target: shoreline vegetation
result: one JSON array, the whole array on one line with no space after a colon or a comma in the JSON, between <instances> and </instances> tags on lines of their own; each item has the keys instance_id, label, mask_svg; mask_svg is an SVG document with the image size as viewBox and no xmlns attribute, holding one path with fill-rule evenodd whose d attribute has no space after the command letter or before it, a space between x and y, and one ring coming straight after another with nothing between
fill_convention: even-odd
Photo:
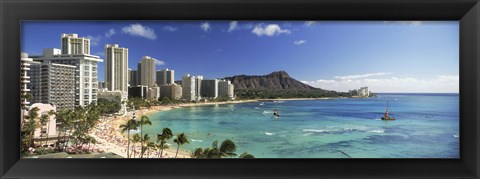
<instances>
[{"instance_id":1,"label":"shoreline vegetation","mask_svg":"<svg viewBox=\"0 0 480 179\"><path fill-rule=\"evenodd\" d=\"M31 152L32 148L25 152L30 154L23 157L36 158L53 153L64 152L68 158L106 153L111 153L120 157L125 158L148 158L206 158L210 157L217 158L234 156L233 154L227 155L207 154L210 152L216 152L215 148L198 149L193 151L182 150L173 140L169 142L162 141L162 143L155 146L150 137L160 140L159 136L143 136L143 140L138 134L142 132L138 124L136 130L129 130L130 134L121 127L131 121L135 113L136 119L147 117L154 113L167 111L175 109L191 107L247 103L274 101L305 100L327 100L346 97L324 97L322 98L288 98L266 99L244 99L220 101L198 102L189 102L169 101L161 100L165 104L141 105L137 104L132 106L147 106L137 108L133 111L128 111L122 115L111 115L111 104L106 104L107 112L101 108L97 110L104 115L98 115L98 121L94 124L90 124L91 128L84 130L88 139L87 141L81 141L82 136L74 136L76 131L69 132L70 136L63 132L63 146L55 149L51 146L44 148L37 148L33 147L33 151L38 150L50 151L43 153ZM65 111L59 111L57 115L60 121L65 120ZM250 158L255 157L245 152L239 157ZM90 106L82 111L93 111L94 107ZM142 142L149 142L150 146L148 147ZM138 104L138 99L133 99L130 101L137 102ZM130 151L126 151L129 144ZM130 135L130 141L128 141L128 135ZM67 147L69 141L71 147ZM200 150L204 154L198 154ZM71 111L72 115L76 111ZM142 146L144 146L142 156ZM159 148L164 149L159 152ZM130 152L130 157L126 155ZM172 135L169 139L176 136ZM179 148L177 155L177 147ZM141 102L148 102L144 100ZM90 118L96 118L91 116Z\"/></svg>"}]
</instances>

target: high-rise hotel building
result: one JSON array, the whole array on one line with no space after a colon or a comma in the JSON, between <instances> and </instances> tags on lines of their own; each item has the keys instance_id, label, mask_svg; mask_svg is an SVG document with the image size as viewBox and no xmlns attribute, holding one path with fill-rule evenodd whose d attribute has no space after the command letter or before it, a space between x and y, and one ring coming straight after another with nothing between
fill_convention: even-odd
<instances>
[{"instance_id":1,"label":"high-rise hotel building","mask_svg":"<svg viewBox=\"0 0 480 179\"><path fill-rule=\"evenodd\" d=\"M76 66L52 63L51 61L46 61L40 62L36 61L31 63L31 82L29 86L33 97L32 100L33 103L41 103L55 105L57 110L66 109L74 109L75 105L75 80Z\"/></svg>"},{"instance_id":2,"label":"high-rise hotel building","mask_svg":"<svg viewBox=\"0 0 480 179\"><path fill-rule=\"evenodd\" d=\"M156 72L156 81L158 86L173 84L174 82L174 70L169 70L167 67L166 69L160 70Z\"/></svg>"},{"instance_id":3,"label":"high-rise hotel building","mask_svg":"<svg viewBox=\"0 0 480 179\"><path fill-rule=\"evenodd\" d=\"M105 47L105 79L107 87L109 91L120 91L128 93L128 49L123 47L119 47L118 44L106 44Z\"/></svg>"},{"instance_id":4,"label":"high-rise hotel building","mask_svg":"<svg viewBox=\"0 0 480 179\"><path fill-rule=\"evenodd\" d=\"M98 80L98 62L104 62L98 56L90 55L89 39L85 38L78 38L78 35L74 34L62 34L62 50L53 48L45 49L42 56L32 56L31 58L35 61L43 63L51 63L69 65L75 66L75 106L84 106L97 102Z\"/></svg>"},{"instance_id":5,"label":"high-rise hotel building","mask_svg":"<svg viewBox=\"0 0 480 179\"><path fill-rule=\"evenodd\" d=\"M139 77L138 76L138 71L136 70L129 70L129 86L136 86L141 84L138 81Z\"/></svg>"},{"instance_id":6,"label":"high-rise hotel building","mask_svg":"<svg viewBox=\"0 0 480 179\"><path fill-rule=\"evenodd\" d=\"M204 97L213 98L217 98L218 96L218 84L219 80L217 79L209 79L207 80L202 80L201 87L201 96Z\"/></svg>"},{"instance_id":7,"label":"high-rise hotel building","mask_svg":"<svg viewBox=\"0 0 480 179\"><path fill-rule=\"evenodd\" d=\"M182 98L182 86L175 84L170 84L166 85L161 85L160 88L160 100L161 100L165 97L172 100L177 100L181 98Z\"/></svg>"},{"instance_id":8,"label":"high-rise hotel building","mask_svg":"<svg viewBox=\"0 0 480 179\"><path fill-rule=\"evenodd\" d=\"M141 78L141 85L151 87L155 86L155 72L156 74L155 63L156 59L153 58L148 56L144 56L141 61L141 68L139 69Z\"/></svg>"},{"instance_id":9,"label":"high-rise hotel building","mask_svg":"<svg viewBox=\"0 0 480 179\"><path fill-rule=\"evenodd\" d=\"M190 74L187 74L182 77L182 98L187 100L190 101L196 101L200 100L201 96L201 86L203 78L203 76L190 76Z\"/></svg>"},{"instance_id":10,"label":"high-rise hotel building","mask_svg":"<svg viewBox=\"0 0 480 179\"><path fill-rule=\"evenodd\" d=\"M229 80L225 80L223 79L218 81L218 96L223 97L233 98L234 96L234 86Z\"/></svg>"},{"instance_id":11,"label":"high-rise hotel building","mask_svg":"<svg viewBox=\"0 0 480 179\"><path fill-rule=\"evenodd\" d=\"M30 89L28 87L31 79L28 73L29 73L31 64L33 61L33 59L28 57L28 54L26 53L21 53L21 67L20 71L21 77L20 85L21 83L20 89L21 95L25 95L30 92ZM30 103L26 98L22 98L24 99L21 102L21 107L23 108L27 107L25 106L30 104Z\"/></svg>"},{"instance_id":12,"label":"high-rise hotel building","mask_svg":"<svg viewBox=\"0 0 480 179\"><path fill-rule=\"evenodd\" d=\"M61 43L62 47L61 48L62 52L60 53L65 54L90 54L90 39L82 37L78 37L78 34L62 34L61 37Z\"/></svg>"}]
</instances>

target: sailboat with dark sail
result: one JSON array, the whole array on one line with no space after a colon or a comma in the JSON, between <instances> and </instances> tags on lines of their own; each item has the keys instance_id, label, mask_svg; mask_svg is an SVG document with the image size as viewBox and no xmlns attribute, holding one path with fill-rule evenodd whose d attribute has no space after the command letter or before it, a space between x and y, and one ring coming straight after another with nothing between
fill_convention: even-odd
<instances>
[{"instance_id":1,"label":"sailboat with dark sail","mask_svg":"<svg viewBox=\"0 0 480 179\"><path fill-rule=\"evenodd\" d=\"M386 111L384 115L381 119L384 120L395 120L395 118L390 116L389 115L388 108L389 96L387 99Z\"/></svg>"}]
</instances>

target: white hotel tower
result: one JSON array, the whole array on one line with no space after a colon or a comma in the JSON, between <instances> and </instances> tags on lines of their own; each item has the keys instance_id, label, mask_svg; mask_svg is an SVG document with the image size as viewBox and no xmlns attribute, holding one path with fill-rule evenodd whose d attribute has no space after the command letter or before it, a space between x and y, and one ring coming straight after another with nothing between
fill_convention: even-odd
<instances>
[{"instance_id":1,"label":"white hotel tower","mask_svg":"<svg viewBox=\"0 0 480 179\"><path fill-rule=\"evenodd\" d=\"M87 38L79 38L77 34L62 34L61 40L62 44L62 50L53 48L45 49L42 56L31 57L34 61L45 62L49 61L52 63L71 65L76 66L75 79L75 106L85 106L91 103L96 103L97 99L98 85L98 62L104 62L98 56L90 55L90 40Z\"/></svg>"},{"instance_id":2,"label":"white hotel tower","mask_svg":"<svg viewBox=\"0 0 480 179\"><path fill-rule=\"evenodd\" d=\"M30 70L30 66L33 61L33 59L28 57L28 54L26 53L21 53L21 82L20 80L21 87L21 94L24 95L25 95L30 92L30 88L29 90L28 85L30 82L30 76L27 74ZM25 99L24 98L22 102L21 100L21 104L22 108L31 103Z\"/></svg>"},{"instance_id":3,"label":"white hotel tower","mask_svg":"<svg viewBox=\"0 0 480 179\"><path fill-rule=\"evenodd\" d=\"M118 44L107 44L105 47L105 80L107 87L109 91L120 91L128 93L128 49L123 47L119 47Z\"/></svg>"},{"instance_id":4,"label":"white hotel tower","mask_svg":"<svg viewBox=\"0 0 480 179\"><path fill-rule=\"evenodd\" d=\"M60 53L65 54L90 54L90 39L81 37L78 37L78 34L62 34L61 36L61 40L62 48L61 46L62 52Z\"/></svg>"},{"instance_id":5,"label":"white hotel tower","mask_svg":"<svg viewBox=\"0 0 480 179\"><path fill-rule=\"evenodd\" d=\"M189 101L196 101L200 100L201 96L201 86L203 78L203 76L190 76L190 74L185 74L182 78L182 98L183 98Z\"/></svg>"},{"instance_id":6,"label":"white hotel tower","mask_svg":"<svg viewBox=\"0 0 480 179\"><path fill-rule=\"evenodd\" d=\"M139 69L141 74L141 78L140 81L141 85L151 87L156 86L156 79L155 81L156 73L156 67L155 65L156 59L153 58L149 56L144 56L141 61L141 69Z\"/></svg>"}]
</instances>

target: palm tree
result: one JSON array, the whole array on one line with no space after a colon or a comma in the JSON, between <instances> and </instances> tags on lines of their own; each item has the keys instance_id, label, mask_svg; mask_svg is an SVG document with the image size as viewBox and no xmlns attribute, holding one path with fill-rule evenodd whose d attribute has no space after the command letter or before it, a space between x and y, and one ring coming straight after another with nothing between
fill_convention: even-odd
<instances>
[{"instance_id":1,"label":"palm tree","mask_svg":"<svg viewBox=\"0 0 480 179\"><path fill-rule=\"evenodd\" d=\"M187 137L184 133L180 133L182 134L178 134L174 140L174 141L178 146L177 145L177 149L176 153L175 158L177 157L180 145L182 145L188 143L189 143L189 141Z\"/></svg>"},{"instance_id":2,"label":"palm tree","mask_svg":"<svg viewBox=\"0 0 480 179\"><path fill-rule=\"evenodd\" d=\"M50 124L50 120L48 120L47 123L47 133L46 140L45 144L48 145L49 136L49 132L50 126L49 128ZM51 111L48 111L47 116L48 114L48 118L50 118L50 116L54 115L57 113L53 110L49 110Z\"/></svg>"},{"instance_id":3,"label":"palm tree","mask_svg":"<svg viewBox=\"0 0 480 179\"><path fill-rule=\"evenodd\" d=\"M152 125L152 124L148 117L143 115L142 115L140 119L138 124L140 125L140 135L143 136L143 125ZM141 158L143 158L143 151L144 143L142 139L141 143L142 153Z\"/></svg>"},{"instance_id":4,"label":"palm tree","mask_svg":"<svg viewBox=\"0 0 480 179\"><path fill-rule=\"evenodd\" d=\"M253 155L246 152L242 153L239 157L240 158L245 158L250 159L251 158L255 158Z\"/></svg>"},{"instance_id":5,"label":"palm tree","mask_svg":"<svg viewBox=\"0 0 480 179\"><path fill-rule=\"evenodd\" d=\"M56 117L59 122L60 122L60 126L62 129L64 133L63 136L63 140L64 150L68 143L67 140L67 130L73 127L73 111L70 109L66 109L68 110L62 110L58 112L57 113ZM58 138L58 141L60 141L60 138ZM60 134L59 136L61 136Z\"/></svg>"},{"instance_id":6,"label":"palm tree","mask_svg":"<svg viewBox=\"0 0 480 179\"><path fill-rule=\"evenodd\" d=\"M227 139L220 144L220 146L218 146L218 141L214 141L212 144L212 148L204 148L206 149L199 148L195 149L191 154L193 158L219 158L235 156L237 155L234 153L236 150L236 146L233 142L233 141ZM254 156L247 153L245 153L239 158L250 158Z\"/></svg>"},{"instance_id":7,"label":"palm tree","mask_svg":"<svg viewBox=\"0 0 480 179\"><path fill-rule=\"evenodd\" d=\"M236 153L234 153L236 150L236 146L233 141L232 141L229 139L225 140L224 140L220 146L219 153L219 158L223 157L227 157L236 156Z\"/></svg>"},{"instance_id":8,"label":"palm tree","mask_svg":"<svg viewBox=\"0 0 480 179\"><path fill-rule=\"evenodd\" d=\"M135 144L141 141L141 136L137 133L136 135L135 133L132 140L133 144L133 158L135 158L136 154L136 148Z\"/></svg>"},{"instance_id":9,"label":"palm tree","mask_svg":"<svg viewBox=\"0 0 480 179\"><path fill-rule=\"evenodd\" d=\"M162 155L163 158L163 151L164 149L168 149L170 147L165 143L167 142L163 142L161 141L160 143L156 145L156 148L162 151L162 153L158 153L157 156L159 159Z\"/></svg>"},{"instance_id":10,"label":"palm tree","mask_svg":"<svg viewBox=\"0 0 480 179\"><path fill-rule=\"evenodd\" d=\"M146 147L147 145L147 158L149 158L151 149L155 150L156 146L154 142L148 141Z\"/></svg>"},{"instance_id":11,"label":"palm tree","mask_svg":"<svg viewBox=\"0 0 480 179\"><path fill-rule=\"evenodd\" d=\"M163 156L163 150L168 148L168 145L166 145L166 140L172 139L173 135L172 131L168 128L163 128L162 133L163 134L157 134L157 142L161 141L160 142L160 146L163 146L159 149L161 149L160 156ZM167 147L164 147L165 146Z\"/></svg>"},{"instance_id":12,"label":"palm tree","mask_svg":"<svg viewBox=\"0 0 480 179\"><path fill-rule=\"evenodd\" d=\"M140 138L140 142L142 143L141 150L140 158L143 158L143 156L147 148L147 146L142 145L147 142L148 143L150 139L151 138L147 135L149 134L145 134L144 136Z\"/></svg>"},{"instance_id":13,"label":"palm tree","mask_svg":"<svg viewBox=\"0 0 480 179\"><path fill-rule=\"evenodd\" d=\"M218 142L216 141L215 140L212 144L212 150L209 152L214 152L215 154L215 158L220 158L225 157L236 156L236 154L234 153L236 150L236 146L233 141L232 141L228 139L226 140L224 140L221 144L219 148L218 146Z\"/></svg>"},{"instance_id":14,"label":"palm tree","mask_svg":"<svg viewBox=\"0 0 480 179\"><path fill-rule=\"evenodd\" d=\"M34 145L33 138L34 132L38 127L39 126L37 123L36 119L38 116L39 107L35 107L31 109L28 112L27 116L24 117L29 120L25 123L23 131L27 134L28 134L28 147L30 147Z\"/></svg>"},{"instance_id":15,"label":"palm tree","mask_svg":"<svg viewBox=\"0 0 480 179\"><path fill-rule=\"evenodd\" d=\"M203 154L204 150L201 148L196 148L191 154L192 157L195 158L205 158L204 154L203 156L204 152Z\"/></svg>"},{"instance_id":16,"label":"palm tree","mask_svg":"<svg viewBox=\"0 0 480 179\"><path fill-rule=\"evenodd\" d=\"M47 124L49 120L49 115L45 113L44 113L40 116L39 120L40 118L40 126L39 124L40 130L40 137L41 141L43 139L42 128L45 124L46 126L46 122ZM48 136L48 133L47 134Z\"/></svg>"},{"instance_id":17,"label":"palm tree","mask_svg":"<svg viewBox=\"0 0 480 179\"><path fill-rule=\"evenodd\" d=\"M135 130L137 129L137 125L135 120L131 119L129 120L128 120L126 124L124 124L120 125L121 131L122 133L127 132L127 158L130 158L129 147L130 149L130 130Z\"/></svg>"}]
</instances>

